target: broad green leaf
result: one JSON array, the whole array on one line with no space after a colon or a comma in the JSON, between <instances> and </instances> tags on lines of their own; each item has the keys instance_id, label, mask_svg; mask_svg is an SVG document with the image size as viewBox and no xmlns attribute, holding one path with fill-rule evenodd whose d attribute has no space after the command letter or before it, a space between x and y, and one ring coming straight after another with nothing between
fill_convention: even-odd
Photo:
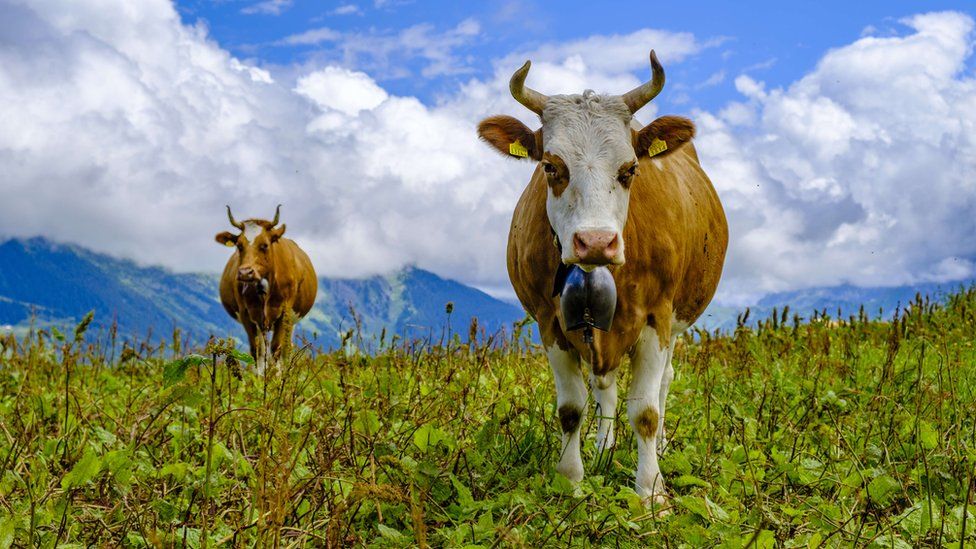
<instances>
[{"instance_id":1,"label":"broad green leaf","mask_svg":"<svg viewBox=\"0 0 976 549\"><path fill-rule=\"evenodd\" d=\"M365 410L358 413L353 423L353 429L360 433L368 436L372 436L378 433L380 425L379 417L375 411L371 410Z\"/></svg>"},{"instance_id":2,"label":"broad green leaf","mask_svg":"<svg viewBox=\"0 0 976 549\"><path fill-rule=\"evenodd\" d=\"M886 506L893 500L894 496L901 487L901 484L894 478L886 474L881 474L873 479L867 486L868 494L872 501L881 506Z\"/></svg>"},{"instance_id":3,"label":"broad green leaf","mask_svg":"<svg viewBox=\"0 0 976 549\"><path fill-rule=\"evenodd\" d=\"M62 478L61 485L62 489L69 489L78 487L83 485L95 478L101 470L101 461L98 455L90 447L84 451L83 456L66 475Z\"/></svg>"},{"instance_id":4,"label":"broad green leaf","mask_svg":"<svg viewBox=\"0 0 976 549\"><path fill-rule=\"evenodd\" d=\"M706 481L689 474L687 475L682 475L671 481L673 486L682 487L697 486L707 488L711 485Z\"/></svg>"},{"instance_id":5,"label":"broad green leaf","mask_svg":"<svg viewBox=\"0 0 976 549\"><path fill-rule=\"evenodd\" d=\"M188 369L193 366L197 366L207 362L208 358L198 355L192 354L170 362L164 366L163 377L164 384L167 386L173 385L183 380Z\"/></svg>"},{"instance_id":6,"label":"broad green leaf","mask_svg":"<svg viewBox=\"0 0 976 549\"><path fill-rule=\"evenodd\" d=\"M919 423L919 440L922 447L926 450L933 450L939 445L939 433L928 421L920 420Z\"/></svg>"},{"instance_id":7,"label":"broad green leaf","mask_svg":"<svg viewBox=\"0 0 976 549\"><path fill-rule=\"evenodd\" d=\"M16 522L14 517L10 515L5 515L0 518L0 549L9 549L13 544L15 537L15 530Z\"/></svg>"},{"instance_id":8,"label":"broad green leaf","mask_svg":"<svg viewBox=\"0 0 976 549\"><path fill-rule=\"evenodd\" d=\"M377 529L381 537L398 542L405 542L410 540L410 538L399 531L382 524L377 524Z\"/></svg>"},{"instance_id":9,"label":"broad green leaf","mask_svg":"<svg viewBox=\"0 0 976 549\"><path fill-rule=\"evenodd\" d=\"M230 350L230 356L234 357L238 361L244 364L253 365L255 361L253 357L249 354L241 351L241 350L235 348Z\"/></svg>"},{"instance_id":10,"label":"broad green leaf","mask_svg":"<svg viewBox=\"0 0 976 549\"><path fill-rule=\"evenodd\" d=\"M475 503L471 493L470 489L461 482L453 475L451 475L451 480L454 487L458 494L458 503L465 509L472 507Z\"/></svg>"}]
</instances>

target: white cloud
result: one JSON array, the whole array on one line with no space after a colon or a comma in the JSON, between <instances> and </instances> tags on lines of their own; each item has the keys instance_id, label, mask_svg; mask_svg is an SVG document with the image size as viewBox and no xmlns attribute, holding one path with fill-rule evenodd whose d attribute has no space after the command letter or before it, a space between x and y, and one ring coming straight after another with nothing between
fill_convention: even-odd
<instances>
[{"instance_id":1,"label":"white cloud","mask_svg":"<svg viewBox=\"0 0 976 549\"><path fill-rule=\"evenodd\" d=\"M972 52L974 20L960 13L933 13L903 20L910 30L900 37L867 37L827 53L812 72L786 88L767 90L764 84L742 75L734 83L748 101L730 104L717 116L701 113L698 148L704 165L725 201L733 237L722 294L743 299L769 291L834 284L890 285L976 276L971 259L976 256L976 138L976 82L964 67Z\"/></svg>"},{"instance_id":2,"label":"white cloud","mask_svg":"<svg viewBox=\"0 0 976 549\"><path fill-rule=\"evenodd\" d=\"M388 94L364 73L330 66L302 77L298 80L295 91L311 100L324 110L337 110L349 116L356 116L360 111L374 109L388 98Z\"/></svg>"},{"instance_id":3,"label":"white cloud","mask_svg":"<svg viewBox=\"0 0 976 549\"><path fill-rule=\"evenodd\" d=\"M367 70L384 78L403 78L412 75L406 68L406 60L419 58L427 64L421 69L421 76L428 78L444 75L471 73L468 61L455 54L456 49L471 42L481 33L481 25L474 19L469 18L446 30L439 31L429 23L418 24L396 31L372 29L366 32L339 32L326 27L316 28L287 36L274 42L273 46L317 46L328 42L329 48L315 52L327 62L337 62Z\"/></svg>"},{"instance_id":4,"label":"white cloud","mask_svg":"<svg viewBox=\"0 0 976 549\"><path fill-rule=\"evenodd\" d=\"M251 15L252 14L279 15L284 11L291 7L293 0L265 0L245 7L241 10L242 13Z\"/></svg>"},{"instance_id":5,"label":"white cloud","mask_svg":"<svg viewBox=\"0 0 976 549\"><path fill-rule=\"evenodd\" d=\"M343 4L330 11L330 15L362 15L362 11L357 4Z\"/></svg>"},{"instance_id":6,"label":"white cloud","mask_svg":"<svg viewBox=\"0 0 976 549\"><path fill-rule=\"evenodd\" d=\"M290 35L276 42L275 45L317 45L326 42L333 42L339 40L343 34L327 27L319 27Z\"/></svg>"},{"instance_id":7,"label":"white cloud","mask_svg":"<svg viewBox=\"0 0 976 549\"><path fill-rule=\"evenodd\" d=\"M226 226L222 204L231 203L238 217L269 216L280 201L289 233L308 250L322 275L351 276L385 272L410 263L487 288L508 288L504 251L512 211L532 166L502 158L477 141L473 127L484 115L508 112L535 126L538 120L508 96L508 76L527 57L534 61L528 84L544 92L625 91L650 74L645 46L652 43L669 68L709 47L690 35L651 31L538 46L495 61L492 76L471 80L435 105L389 94L369 74L328 64L294 78L237 60L208 38L205 28L183 26L169 2L109 0L89 4L34 0L0 5L4 41L0 45L0 164L0 236L40 235L183 270L219 270L228 253L211 239ZM867 37L827 53L812 72L786 88L776 88L742 75L734 81L744 98L715 113L697 113L699 153L726 206L732 229L732 245L721 295L730 300L767 291L843 282L882 284L957 278L974 272L976 192L976 84L964 68L971 54L973 20L951 12L908 19L911 31L900 37ZM389 37L390 46L425 51L441 33L419 29ZM473 19L448 31L457 41L470 40L482 31Z\"/></svg>"}]
</instances>

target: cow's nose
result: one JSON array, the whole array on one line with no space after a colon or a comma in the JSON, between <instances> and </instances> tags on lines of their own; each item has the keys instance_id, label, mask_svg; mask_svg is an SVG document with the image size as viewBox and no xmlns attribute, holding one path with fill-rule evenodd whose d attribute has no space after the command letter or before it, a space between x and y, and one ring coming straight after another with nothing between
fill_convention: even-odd
<instances>
[{"instance_id":1,"label":"cow's nose","mask_svg":"<svg viewBox=\"0 0 976 549\"><path fill-rule=\"evenodd\" d=\"M575 253L580 263L587 265L605 265L613 262L619 251L619 239L616 232L606 231L581 231L574 234L573 242Z\"/></svg>"},{"instance_id":2,"label":"cow's nose","mask_svg":"<svg viewBox=\"0 0 976 549\"><path fill-rule=\"evenodd\" d=\"M255 279L255 270L251 267L241 267L238 271L238 279L243 281L247 281Z\"/></svg>"}]
</instances>

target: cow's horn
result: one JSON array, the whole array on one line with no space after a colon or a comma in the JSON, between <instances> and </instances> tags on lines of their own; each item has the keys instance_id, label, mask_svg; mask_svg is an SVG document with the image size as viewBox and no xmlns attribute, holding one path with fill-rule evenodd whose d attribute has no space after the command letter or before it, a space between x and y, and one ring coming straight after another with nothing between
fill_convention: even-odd
<instances>
[{"instance_id":1,"label":"cow's horn","mask_svg":"<svg viewBox=\"0 0 976 549\"><path fill-rule=\"evenodd\" d=\"M652 81L644 83L623 95L622 98L624 102L629 108L632 114L635 113L649 102L660 93L663 88L665 81L665 75L663 67L657 58L655 51L652 49L650 52L650 61L652 69Z\"/></svg>"},{"instance_id":2,"label":"cow's horn","mask_svg":"<svg viewBox=\"0 0 976 549\"><path fill-rule=\"evenodd\" d=\"M273 227L277 225L279 221L281 204L279 204L276 209L275 215L272 221L271 222L271 227Z\"/></svg>"},{"instance_id":3,"label":"cow's horn","mask_svg":"<svg viewBox=\"0 0 976 549\"><path fill-rule=\"evenodd\" d=\"M524 85L532 61L526 61L524 65L513 74L510 81L510 90L514 98L520 103L527 108L541 116L546 103L549 97L532 89Z\"/></svg>"},{"instance_id":4,"label":"cow's horn","mask_svg":"<svg viewBox=\"0 0 976 549\"><path fill-rule=\"evenodd\" d=\"M244 222L236 222L232 214L230 206L226 204L227 213L230 224L240 230L244 231Z\"/></svg>"}]
</instances>

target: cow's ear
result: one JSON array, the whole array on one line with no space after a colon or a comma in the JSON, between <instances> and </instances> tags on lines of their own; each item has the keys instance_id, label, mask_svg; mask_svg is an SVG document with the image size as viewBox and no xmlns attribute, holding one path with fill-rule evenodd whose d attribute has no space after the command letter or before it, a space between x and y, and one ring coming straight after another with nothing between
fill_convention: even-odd
<instances>
[{"instance_id":1,"label":"cow's ear","mask_svg":"<svg viewBox=\"0 0 976 549\"><path fill-rule=\"evenodd\" d=\"M235 246L238 238L238 235L225 231L217 234L215 238L216 242L226 246Z\"/></svg>"},{"instance_id":2,"label":"cow's ear","mask_svg":"<svg viewBox=\"0 0 976 549\"><path fill-rule=\"evenodd\" d=\"M286 230L286 224L283 224L278 227L271 230L270 233L270 238L271 242L277 242L284 234Z\"/></svg>"},{"instance_id":3,"label":"cow's ear","mask_svg":"<svg viewBox=\"0 0 976 549\"><path fill-rule=\"evenodd\" d=\"M663 157L673 152L692 139L695 134L695 127L692 121L686 118L677 116L663 116L655 120L640 130L635 132L633 140L635 151L638 156Z\"/></svg>"},{"instance_id":4,"label":"cow's ear","mask_svg":"<svg viewBox=\"0 0 976 549\"><path fill-rule=\"evenodd\" d=\"M516 158L523 158L538 161L542 160L542 130L532 131L519 120L511 116L497 115L485 119L478 124L478 134L481 139L503 154Z\"/></svg>"}]
</instances>

